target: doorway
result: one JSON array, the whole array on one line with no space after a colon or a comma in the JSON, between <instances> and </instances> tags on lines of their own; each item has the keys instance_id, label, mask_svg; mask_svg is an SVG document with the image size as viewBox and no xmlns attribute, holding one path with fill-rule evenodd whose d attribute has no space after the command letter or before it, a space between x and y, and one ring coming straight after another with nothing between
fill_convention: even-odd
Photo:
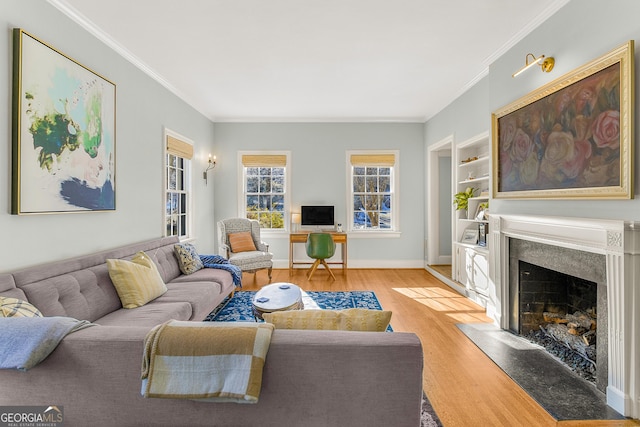
<instances>
[{"instance_id":1,"label":"doorway","mask_svg":"<svg viewBox=\"0 0 640 427\"><path fill-rule=\"evenodd\" d=\"M453 176L452 159L453 134L427 148L427 207L426 205L427 219L426 259L425 268L433 274L445 279L452 280L451 264L452 260L452 229L453 211L451 207L452 183Z\"/></svg>"}]
</instances>

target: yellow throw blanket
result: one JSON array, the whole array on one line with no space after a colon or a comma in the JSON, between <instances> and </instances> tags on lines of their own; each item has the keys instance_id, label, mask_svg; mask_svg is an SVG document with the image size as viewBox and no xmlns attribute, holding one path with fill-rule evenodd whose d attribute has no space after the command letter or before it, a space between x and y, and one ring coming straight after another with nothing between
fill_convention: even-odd
<instances>
[{"instance_id":1,"label":"yellow throw blanket","mask_svg":"<svg viewBox=\"0 0 640 427\"><path fill-rule=\"evenodd\" d=\"M142 367L142 396L154 398L181 398L222 402L257 403L261 388L263 367L274 327L272 324L248 322L191 322L171 320L152 329L145 338L145 346Z\"/></svg>"}]
</instances>

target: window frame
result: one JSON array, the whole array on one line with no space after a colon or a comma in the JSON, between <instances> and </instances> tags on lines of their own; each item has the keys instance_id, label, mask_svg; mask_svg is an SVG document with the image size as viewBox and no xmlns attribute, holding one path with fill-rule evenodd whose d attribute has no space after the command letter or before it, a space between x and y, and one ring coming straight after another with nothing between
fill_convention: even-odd
<instances>
[{"instance_id":1,"label":"window frame","mask_svg":"<svg viewBox=\"0 0 640 427\"><path fill-rule=\"evenodd\" d=\"M400 234L400 194L399 190L400 150L346 150L346 214L348 220L345 229L350 235L360 237L398 237ZM394 164L390 166L391 170L390 180L391 208L391 223L389 229L356 229L353 222L354 212L354 190L353 192L354 167L351 163L351 157L354 155L394 155Z\"/></svg>"},{"instance_id":2,"label":"window frame","mask_svg":"<svg viewBox=\"0 0 640 427\"><path fill-rule=\"evenodd\" d=\"M246 218L246 174L245 167L242 161L243 156L285 156L286 160L284 175L285 178L283 199L284 203L283 213L284 217L284 227L280 229L278 228L261 228L261 235L268 236L289 233L291 228L291 151L282 151L275 150L271 151L238 151L237 155L238 169L238 187L239 191L238 200L238 217L242 218Z\"/></svg>"},{"instance_id":3,"label":"window frame","mask_svg":"<svg viewBox=\"0 0 640 427\"><path fill-rule=\"evenodd\" d=\"M167 225L169 218L167 211L167 200L169 193L174 194L184 195L186 199L185 226L185 230L184 234L180 234L180 226L177 235L181 242L193 239L194 233L193 208L193 179L192 175L193 165L193 156L189 157L185 157L181 156L176 153L170 153L168 146L168 142L170 137L178 140L183 143L190 145L193 152L194 142L180 134L169 129L164 129L163 176L163 200L162 204L163 208L163 236L168 237L176 235L169 234ZM183 159L183 188L179 190L174 190L169 188L169 158L170 154Z\"/></svg>"}]
</instances>

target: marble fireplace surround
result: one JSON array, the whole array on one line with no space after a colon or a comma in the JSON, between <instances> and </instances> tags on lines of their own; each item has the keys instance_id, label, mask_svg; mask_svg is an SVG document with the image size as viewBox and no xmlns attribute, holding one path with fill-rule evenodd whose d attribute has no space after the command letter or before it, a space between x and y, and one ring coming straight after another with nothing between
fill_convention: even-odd
<instances>
[{"instance_id":1,"label":"marble fireplace surround","mask_svg":"<svg viewBox=\"0 0 640 427\"><path fill-rule=\"evenodd\" d=\"M606 388L607 404L626 417L640 418L640 221L609 220L562 217L490 214L490 278L495 287L487 307L487 312L502 329L509 330L509 239L513 238L604 255L606 260L606 287L608 343L608 384Z\"/></svg>"}]
</instances>

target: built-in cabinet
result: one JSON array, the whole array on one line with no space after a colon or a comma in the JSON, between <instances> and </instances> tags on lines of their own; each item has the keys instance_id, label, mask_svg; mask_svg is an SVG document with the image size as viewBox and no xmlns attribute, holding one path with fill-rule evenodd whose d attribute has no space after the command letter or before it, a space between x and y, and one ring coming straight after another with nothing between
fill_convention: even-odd
<instances>
[{"instance_id":1,"label":"built-in cabinet","mask_svg":"<svg viewBox=\"0 0 640 427\"><path fill-rule=\"evenodd\" d=\"M452 270L453 280L459 284L468 297L485 306L490 292L489 268L489 243L486 238L488 231L488 226L490 171L490 134L486 132L455 145L454 154L454 173L453 198L457 192L463 192L469 188L474 188L474 196L468 199L468 208L464 210L454 210L453 214L452 231L453 243Z\"/></svg>"},{"instance_id":2,"label":"built-in cabinet","mask_svg":"<svg viewBox=\"0 0 640 427\"><path fill-rule=\"evenodd\" d=\"M488 249L460 243L454 244L457 262L455 274L456 280L465 290L467 296L485 307L490 294L489 283L489 254Z\"/></svg>"}]
</instances>

